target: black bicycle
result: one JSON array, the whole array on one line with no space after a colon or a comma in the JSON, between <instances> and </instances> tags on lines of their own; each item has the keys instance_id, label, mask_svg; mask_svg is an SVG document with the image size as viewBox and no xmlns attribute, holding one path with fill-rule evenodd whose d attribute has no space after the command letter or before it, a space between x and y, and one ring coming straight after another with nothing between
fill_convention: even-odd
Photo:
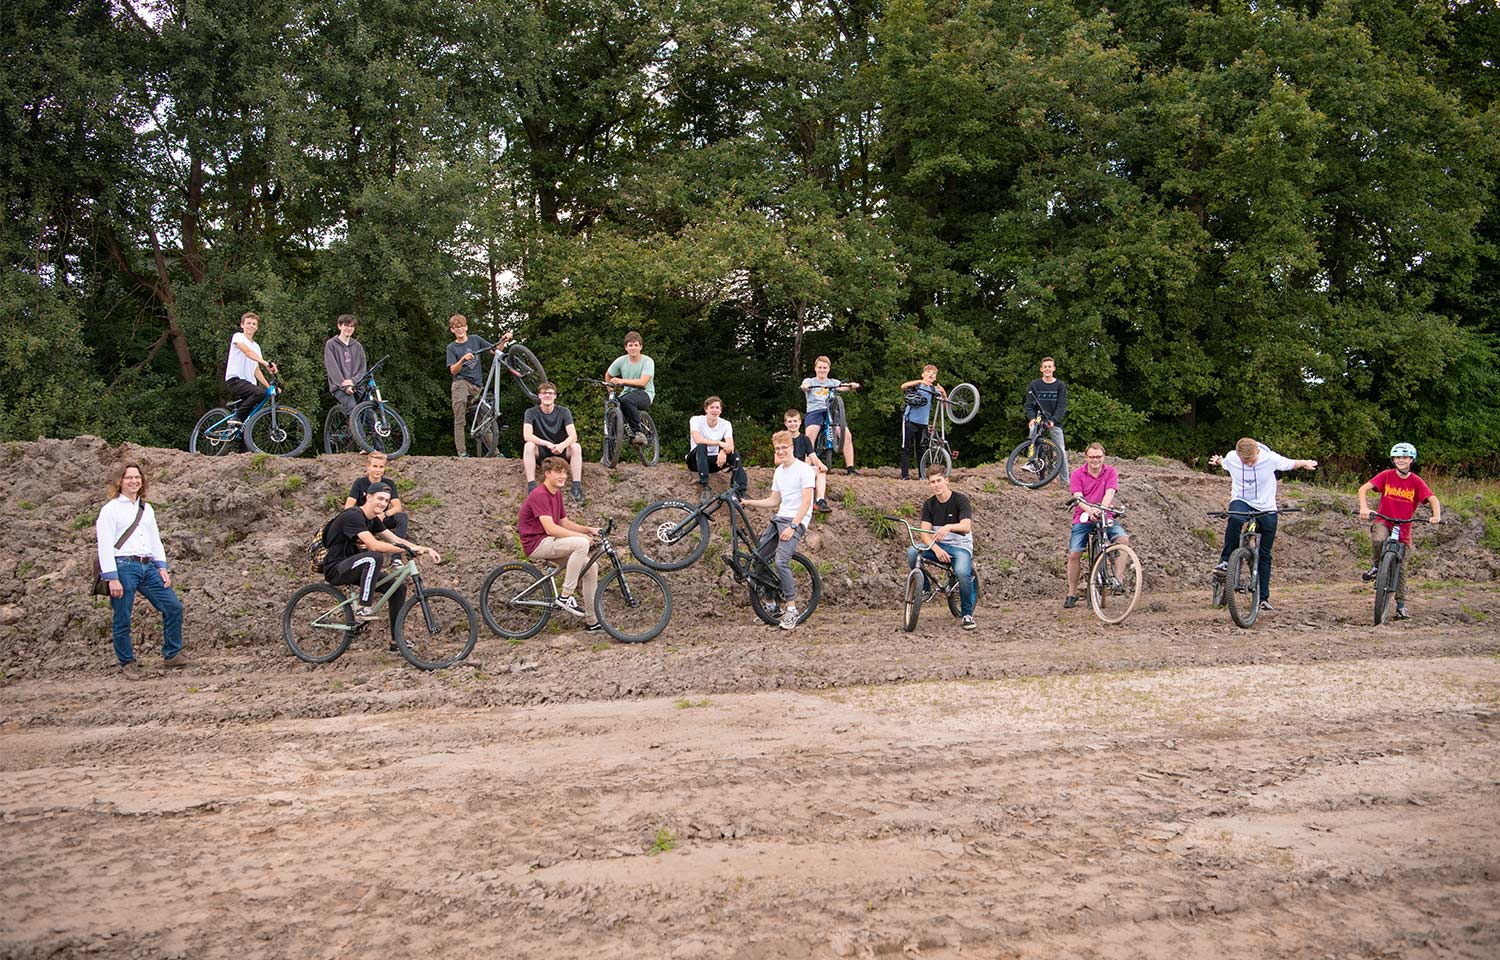
<instances>
[{"instance_id":1,"label":"black bicycle","mask_svg":"<svg viewBox=\"0 0 1500 960\"><path fill-rule=\"evenodd\" d=\"M284 391L279 374L271 374L267 394L253 409L241 424L233 410L222 407L213 408L199 418L190 437L189 452L217 456L239 452L241 435L250 451L281 457L296 457L306 450L312 440L312 426L307 417L295 408L282 404L279 398Z\"/></svg>"},{"instance_id":2,"label":"black bicycle","mask_svg":"<svg viewBox=\"0 0 1500 960\"><path fill-rule=\"evenodd\" d=\"M1400 520L1371 510L1370 519L1383 521L1388 525L1390 532L1376 561L1374 609L1374 625L1381 625L1389 622L1402 571L1407 545L1399 540L1401 525L1414 523L1415 518Z\"/></svg>"},{"instance_id":3,"label":"black bicycle","mask_svg":"<svg viewBox=\"0 0 1500 960\"><path fill-rule=\"evenodd\" d=\"M903 610L902 629L908 633L916 629L922 605L941 596L945 597L949 612L956 618L962 615L959 580L950 563L936 560L924 553L929 547L917 538L923 529L898 516L886 515L885 520L905 525L911 546L919 551L919 564L909 571L903 594ZM978 569L973 572L975 598L977 603L980 587Z\"/></svg>"},{"instance_id":4,"label":"black bicycle","mask_svg":"<svg viewBox=\"0 0 1500 960\"><path fill-rule=\"evenodd\" d=\"M528 400L536 402L538 386L548 378L541 363L533 352L518 340L512 340L499 350L491 364L485 383L472 415L469 432L476 442L478 455L482 457L495 457L500 455L499 442L504 426L500 418L501 370L512 377Z\"/></svg>"},{"instance_id":5,"label":"black bicycle","mask_svg":"<svg viewBox=\"0 0 1500 960\"><path fill-rule=\"evenodd\" d=\"M355 407L348 417L337 402L326 414L323 429L324 452L330 454L351 452L355 449L365 452L382 451L393 461L408 452L411 437L407 424L394 407L384 401L375 377L376 372L389 358L385 356L368 368L362 380L354 386Z\"/></svg>"},{"instance_id":6,"label":"black bicycle","mask_svg":"<svg viewBox=\"0 0 1500 960\"><path fill-rule=\"evenodd\" d=\"M667 626L672 614L672 596L666 580L657 572L640 566L623 564L609 537L613 523L611 519L601 531L598 545L591 550L584 571L604 559L609 567L598 580L593 611L606 632L617 641L640 644L657 637ZM480 608L486 623L496 634L509 639L527 639L544 629L558 603L557 577L563 568L550 564L542 568L525 561L503 563L488 574L480 590Z\"/></svg>"},{"instance_id":7,"label":"black bicycle","mask_svg":"<svg viewBox=\"0 0 1500 960\"><path fill-rule=\"evenodd\" d=\"M634 445L643 466L655 466L659 461L659 436L653 420L648 411L639 412L641 431L645 436L645 443L633 444L619 398L619 387L596 378L577 378L578 382L592 384L603 388L605 393L601 463L611 469L615 468L623 456L626 448Z\"/></svg>"},{"instance_id":8,"label":"black bicycle","mask_svg":"<svg viewBox=\"0 0 1500 960\"><path fill-rule=\"evenodd\" d=\"M1039 416L1029 423L1028 439L1017 445L1008 457L1005 468L1007 476L1014 484L1033 489L1040 488L1055 479L1062 466L1063 453L1047 433L1044 418Z\"/></svg>"},{"instance_id":9,"label":"black bicycle","mask_svg":"<svg viewBox=\"0 0 1500 960\"><path fill-rule=\"evenodd\" d=\"M918 465L918 477L925 478L930 463L943 463L944 477L950 473L956 453L949 445L946 435L947 422L962 426L971 421L977 413L980 403L978 389L969 383L961 383L948 392L948 399L928 394L916 388L906 391L904 397L904 405L914 407L930 402L933 406L925 432L925 443Z\"/></svg>"},{"instance_id":10,"label":"black bicycle","mask_svg":"<svg viewBox=\"0 0 1500 960\"><path fill-rule=\"evenodd\" d=\"M631 551L643 564L660 571L682 570L704 556L710 541L710 518L726 504L730 521L730 553L723 557L737 583L747 583L751 605L758 617L767 624L779 625L781 612L781 582L773 561L761 555L750 532L753 528L733 487L722 493L709 496L696 504L679 500L660 501L647 505L633 518L628 532ZM803 554L795 551L790 562L799 604L798 625L812 616L821 595L821 577L815 565Z\"/></svg>"},{"instance_id":11,"label":"black bicycle","mask_svg":"<svg viewBox=\"0 0 1500 960\"><path fill-rule=\"evenodd\" d=\"M1260 590L1258 570L1260 535L1258 525L1259 518L1274 513L1301 512L1302 508L1282 506L1273 511L1217 511L1206 514L1211 518L1226 519L1231 516L1246 518L1241 528L1239 543L1231 553L1225 570L1214 569L1212 589L1213 605L1218 608L1227 604L1232 621L1241 628L1250 628L1257 619L1260 606Z\"/></svg>"}]
</instances>

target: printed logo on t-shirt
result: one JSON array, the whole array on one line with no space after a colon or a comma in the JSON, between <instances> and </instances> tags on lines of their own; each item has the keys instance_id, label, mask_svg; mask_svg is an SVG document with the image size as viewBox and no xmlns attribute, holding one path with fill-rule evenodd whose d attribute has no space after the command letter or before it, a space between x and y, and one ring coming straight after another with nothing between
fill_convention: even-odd
<instances>
[{"instance_id":1,"label":"printed logo on t-shirt","mask_svg":"<svg viewBox=\"0 0 1500 960\"><path fill-rule=\"evenodd\" d=\"M1404 500L1410 503L1415 503L1416 491L1415 487L1394 487L1388 486L1382 491L1383 495L1395 499Z\"/></svg>"}]
</instances>

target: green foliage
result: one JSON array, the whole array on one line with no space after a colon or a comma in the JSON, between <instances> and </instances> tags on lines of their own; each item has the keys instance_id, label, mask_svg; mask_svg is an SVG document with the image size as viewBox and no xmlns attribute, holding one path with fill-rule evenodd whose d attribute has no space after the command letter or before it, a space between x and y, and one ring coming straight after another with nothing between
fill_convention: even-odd
<instances>
[{"instance_id":1,"label":"green foliage","mask_svg":"<svg viewBox=\"0 0 1500 960\"><path fill-rule=\"evenodd\" d=\"M674 834L665 826L661 826L657 830L647 853L648 857L673 850L677 845L677 840Z\"/></svg>"},{"instance_id":2,"label":"green foliage","mask_svg":"<svg viewBox=\"0 0 1500 960\"><path fill-rule=\"evenodd\" d=\"M284 480L282 486L283 493L294 493L302 489L306 484L306 479L299 475L293 474L287 476Z\"/></svg>"}]
</instances>

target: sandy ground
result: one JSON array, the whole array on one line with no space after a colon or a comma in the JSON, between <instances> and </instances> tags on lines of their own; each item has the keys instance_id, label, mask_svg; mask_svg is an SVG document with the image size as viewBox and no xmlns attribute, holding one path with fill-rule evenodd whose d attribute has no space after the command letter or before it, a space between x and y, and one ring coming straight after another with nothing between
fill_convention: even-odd
<instances>
[{"instance_id":1,"label":"sandy ground","mask_svg":"<svg viewBox=\"0 0 1500 960\"><path fill-rule=\"evenodd\" d=\"M1421 619L1377 629L1364 624L1369 596L1348 585L1297 584L1278 591L1278 614L1243 632L1193 594L1162 595L1119 631L1043 600L992 606L977 636L960 633L947 611L929 610L917 635L896 634L894 610L831 607L820 629L787 634L750 625L750 614L682 627L679 638L635 648L591 645L582 635L552 634L512 647L486 635L468 668L420 675L373 640L330 667L310 669L264 647L206 652L191 671L136 685L97 669L56 671L0 685L0 957L864 957L1500 957L1500 636L1500 591L1489 585L1435 583L1413 598Z\"/></svg>"}]
</instances>

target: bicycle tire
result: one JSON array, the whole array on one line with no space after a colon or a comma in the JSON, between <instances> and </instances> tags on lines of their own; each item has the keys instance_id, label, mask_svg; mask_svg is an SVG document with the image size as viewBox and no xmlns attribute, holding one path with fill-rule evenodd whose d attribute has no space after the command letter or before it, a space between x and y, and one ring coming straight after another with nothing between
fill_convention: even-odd
<instances>
[{"instance_id":1,"label":"bicycle tire","mask_svg":"<svg viewBox=\"0 0 1500 960\"><path fill-rule=\"evenodd\" d=\"M1253 552L1244 547L1239 547L1230 556L1225 588L1227 605L1233 622L1241 628L1249 628L1256 622L1259 609L1259 590L1257 568L1257 558Z\"/></svg>"},{"instance_id":2,"label":"bicycle tire","mask_svg":"<svg viewBox=\"0 0 1500 960\"><path fill-rule=\"evenodd\" d=\"M221 425L229 418L230 412L227 408L217 407L208 411L197 421L190 436L189 453L211 456L221 456L238 452L239 431L226 428Z\"/></svg>"},{"instance_id":3,"label":"bicycle tire","mask_svg":"<svg viewBox=\"0 0 1500 960\"><path fill-rule=\"evenodd\" d=\"M962 425L971 421L977 414L980 404L980 396L976 386L966 382L958 385L948 392L948 418L954 425Z\"/></svg>"},{"instance_id":4,"label":"bicycle tire","mask_svg":"<svg viewBox=\"0 0 1500 960\"><path fill-rule=\"evenodd\" d=\"M407 424L397 411L388 404L380 405L371 399L357 405L350 420L352 432L357 443L364 452L382 451L389 460L395 460L405 454L409 449L411 437Z\"/></svg>"},{"instance_id":5,"label":"bicycle tire","mask_svg":"<svg viewBox=\"0 0 1500 960\"><path fill-rule=\"evenodd\" d=\"M293 654L302 661L314 664L328 663L338 658L349 648L355 634L356 626L353 605L343 590L326 583L313 583L300 588L288 602L284 610L282 622L284 640Z\"/></svg>"},{"instance_id":6,"label":"bicycle tire","mask_svg":"<svg viewBox=\"0 0 1500 960\"><path fill-rule=\"evenodd\" d=\"M1379 563L1375 586L1374 624L1378 626L1389 622L1394 605L1394 597L1400 570L1400 560L1395 553L1387 551L1383 553Z\"/></svg>"},{"instance_id":7,"label":"bicycle tire","mask_svg":"<svg viewBox=\"0 0 1500 960\"><path fill-rule=\"evenodd\" d=\"M655 426L654 421L648 413L642 411L640 418L642 429L647 438L646 443L636 447L638 454L643 466L655 466L659 461L659 435Z\"/></svg>"},{"instance_id":8,"label":"bicycle tire","mask_svg":"<svg viewBox=\"0 0 1500 960\"><path fill-rule=\"evenodd\" d=\"M479 594L480 611L487 626L497 635L510 639L524 640L536 635L547 625L552 611L551 603L556 599L555 586L551 578L538 585L544 576L536 566L523 562L511 562L496 567L486 576ZM531 587L537 587L533 595L538 602L546 602L546 606L521 606L510 602Z\"/></svg>"},{"instance_id":9,"label":"bicycle tire","mask_svg":"<svg viewBox=\"0 0 1500 960\"><path fill-rule=\"evenodd\" d=\"M324 454L334 455L352 452L358 449L347 417L340 406L336 405L329 409L325 417L322 434Z\"/></svg>"},{"instance_id":10,"label":"bicycle tire","mask_svg":"<svg viewBox=\"0 0 1500 960\"><path fill-rule=\"evenodd\" d=\"M602 455L602 461L607 468L612 469L616 468L621 458L623 446L628 442L625 435L626 424L623 412L617 407L607 412L606 418L606 429Z\"/></svg>"},{"instance_id":11,"label":"bicycle tire","mask_svg":"<svg viewBox=\"0 0 1500 960\"><path fill-rule=\"evenodd\" d=\"M249 417L243 426L247 446L254 452L280 457L297 457L307 449L312 440L312 427L307 417L295 408L278 404L264 406Z\"/></svg>"},{"instance_id":12,"label":"bicycle tire","mask_svg":"<svg viewBox=\"0 0 1500 960\"><path fill-rule=\"evenodd\" d=\"M919 478L926 479L928 467L935 462L941 462L943 466L943 475L946 477L950 475L952 466L952 461L948 450L940 446L926 448L919 459L918 472Z\"/></svg>"},{"instance_id":13,"label":"bicycle tire","mask_svg":"<svg viewBox=\"0 0 1500 960\"><path fill-rule=\"evenodd\" d=\"M956 618L962 616L962 602L959 590L957 574L950 569L945 589L947 605L951 615Z\"/></svg>"},{"instance_id":14,"label":"bicycle tire","mask_svg":"<svg viewBox=\"0 0 1500 960\"><path fill-rule=\"evenodd\" d=\"M1090 603L1097 618L1107 624L1120 624L1129 616L1137 604L1141 593L1143 574L1138 555L1126 544L1110 544L1100 554L1090 570L1088 583ZM1120 577L1122 593L1116 594L1109 588L1108 579L1120 561L1121 556L1125 557L1126 572Z\"/></svg>"},{"instance_id":15,"label":"bicycle tire","mask_svg":"<svg viewBox=\"0 0 1500 960\"><path fill-rule=\"evenodd\" d=\"M1025 440L1010 453L1006 463L1006 475L1013 484L1032 489L1039 488L1054 480L1061 468L1061 463L1056 444L1048 438L1040 437L1035 440Z\"/></svg>"},{"instance_id":16,"label":"bicycle tire","mask_svg":"<svg viewBox=\"0 0 1500 960\"><path fill-rule=\"evenodd\" d=\"M829 396L827 413L828 421L826 427L830 443L830 457L826 464L832 466L831 454L842 454L847 431L845 407L843 402L836 392Z\"/></svg>"},{"instance_id":17,"label":"bicycle tire","mask_svg":"<svg viewBox=\"0 0 1500 960\"><path fill-rule=\"evenodd\" d=\"M706 550L710 534L708 518L698 511L698 505L678 500L668 500L650 503L632 519L628 532L628 540L632 555L645 566L658 571L672 571L684 569L699 560Z\"/></svg>"},{"instance_id":18,"label":"bicycle tire","mask_svg":"<svg viewBox=\"0 0 1500 960\"><path fill-rule=\"evenodd\" d=\"M478 637L478 619L468 601L455 591L441 588L424 589L409 596L392 625L393 638L400 652L412 665L424 670L434 670L446 668L462 661L472 652ZM414 611L419 615L411 620Z\"/></svg>"},{"instance_id":19,"label":"bicycle tire","mask_svg":"<svg viewBox=\"0 0 1500 960\"><path fill-rule=\"evenodd\" d=\"M672 616L672 595L666 579L654 570L635 565L624 565L609 570L598 582L594 600L595 614L606 633L618 641L626 643L642 643L652 640L666 628ZM627 588L631 599L626 599Z\"/></svg>"},{"instance_id":20,"label":"bicycle tire","mask_svg":"<svg viewBox=\"0 0 1500 960\"><path fill-rule=\"evenodd\" d=\"M821 578L814 564L804 555L799 552L793 554L790 561L796 592L801 604L797 621L799 625L807 620L815 610L821 594ZM773 625L779 624L780 597L762 597L758 583L752 575L748 584L751 606L763 622ZM763 568L767 565L757 557L751 562L760 564Z\"/></svg>"},{"instance_id":21,"label":"bicycle tire","mask_svg":"<svg viewBox=\"0 0 1500 960\"><path fill-rule=\"evenodd\" d=\"M903 617L902 628L904 632L913 632L916 628L919 619L921 606L925 595L923 571L920 566L909 571L906 579L903 598Z\"/></svg>"},{"instance_id":22,"label":"bicycle tire","mask_svg":"<svg viewBox=\"0 0 1500 960\"><path fill-rule=\"evenodd\" d=\"M537 401L536 388L548 379L545 371L540 361L530 349L520 343L513 343L506 349L507 367L516 378L522 392L529 400Z\"/></svg>"},{"instance_id":23,"label":"bicycle tire","mask_svg":"<svg viewBox=\"0 0 1500 960\"><path fill-rule=\"evenodd\" d=\"M499 457L499 422L493 414L487 412L482 419L477 422L477 427L473 432L477 455L482 458Z\"/></svg>"}]
</instances>

